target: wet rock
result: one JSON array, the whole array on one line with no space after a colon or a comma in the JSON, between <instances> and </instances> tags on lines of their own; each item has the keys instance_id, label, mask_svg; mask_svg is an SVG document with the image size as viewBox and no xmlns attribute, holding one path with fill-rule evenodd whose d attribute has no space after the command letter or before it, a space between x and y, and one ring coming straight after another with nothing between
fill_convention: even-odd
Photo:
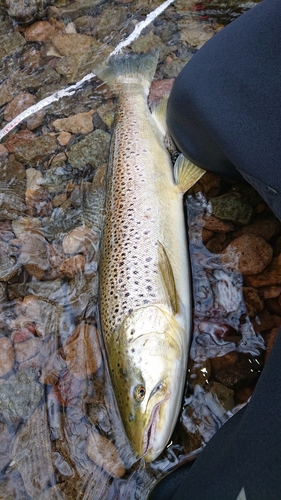
<instances>
[{"instance_id":1,"label":"wet rock","mask_svg":"<svg viewBox=\"0 0 281 500\"><path fill-rule=\"evenodd\" d=\"M3 377L9 373L12 369L14 365L14 358L15 360L14 350L11 342L9 338L5 337L1 337L3 338L0 338L0 377Z\"/></svg>"},{"instance_id":2,"label":"wet rock","mask_svg":"<svg viewBox=\"0 0 281 500\"><path fill-rule=\"evenodd\" d=\"M69 370L77 379L81 380L85 379L92 374L96 373L100 367L102 362L102 357L97 329L92 325L83 322L77 326L70 338L66 342L63 347L67 365Z\"/></svg>"},{"instance_id":3,"label":"wet rock","mask_svg":"<svg viewBox=\"0 0 281 500\"><path fill-rule=\"evenodd\" d=\"M209 230L204 227L203 229L202 227L202 242L205 246L206 244L206 243L212 239L215 233L214 232Z\"/></svg>"},{"instance_id":4,"label":"wet rock","mask_svg":"<svg viewBox=\"0 0 281 500\"><path fill-rule=\"evenodd\" d=\"M87 252L87 247L97 245L99 241L99 235L95 232L86 226L82 225L77 227L71 231L64 237L62 245L63 245L63 250L65 254L75 254Z\"/></svg>"},{"instance_id":5,"label":"wet rock","mask_svg":"<svg viewBox=\"0 0 281 500\"><path fill-rule=\"evenodd\" d=\"M5 423L1 422L0 423L0 440L1 444L0 465L0 470L1 470L10 462L12 457L11 454L11 449L12 437L9 432L8 427ZM3 492L1 491L0 494L0 499L6 500L7 497L3 497ZM2 490L2 483L1 485L1 490Z\"/></svg>"},{"instance_id":6,"label":"wet rock","mask_svg":"<svg viewBox=\"0 0 281 500\"><path fill-rule=\"evenodd\" d=\"M7 148L2 144L0 144L0 162L2 162L6 160L8 156L9 153Z\"/></svg>"},{"instance_id":7,"label":"wet rock","mask_svg":"<svg viewBox=\"0 0 281 500\"><path fill-rule=\"evenodd\" d=\"M91 165L96 168L107 162L109 153L110 139L110 134L101 130L95 130L86 137L75 144L71 147L68 153L68 159L70 163L74 168L81 169L85 167L85 165Z\"/></svg>"},{"instance_id":8,"label":"wet rock","mask_svg":"<svg viewBox=\"0 0 281 500\"><path fill-rule=\"evenodd\" d=\"M210 172L206 172L199 180L193 188L194 192L196 193L201 191L203 195L207 197L212 197L217 196L220 192L221 190L222 178Z\"/></svg>"},{"instance_id":9,"label":"wet rock","mask_svg":"<svg viewBox=\"0 0 281 500\"><path fill-rule=\"evenodd\" d=\"M198 384L203 387L207 384L211 375L211 363L210 359L207 358L204 362L197 363L191 359L189 360L188 369L188 373L189 385L192 384L193 386L197 384Z\"/></svg>"},{"instance_id":10,"label":"wet rock","mask_svg":"<svg viewBox=\"0 0 281 500\"><path fill-rule=\"evenodd\" d=\"M161 80L153 81L150 88L148 100L150 106L153 102L157 102L162 99L163 95L169 95L174 83L175 78L170 78L172 79L165 79Z\"/></svg>"},{"instance_id":11,"label":"wet rock","mask_svg":"<svg viewBox=\"0 0 281 500\"><path fill-rule=\"evenodd\" d=\"M23 342L15 342L14 344L15 356L15 360L19 363L21 363L37 355L40 349L42 343L41 339L37 338L33 336Z\"/></svg>"},{"instance_id":12,"label":"wet rock","mask_svg":"<svg viewBox=\"0 0 281 500\"><path fill-rule=\"evenodd\" d=\"M53 386L57 384L60 375L67 367L65 359L62 355L62 350L57 350L47 358L42 367L42 374L40 378L40 382L49 385Z\"/></svg>"},{"instance_id":13,"label":"wet rock","mask_svg":"<svg viewBox=\"0 0 281 500\"><path fill-rule=\"evenodd\" d=\"M92 109L89 113L78 113L77 115L73 115L67 118L60 119L56 120L52 123L56 130L69 132L73 134L77 133L82 134L86 134L93 131L93 125L92 116L94 112Z\"/></svg>"},{"instance_id":14,"label":"wet rock","mask_svg":"<svg viewBox=\"0 0 281 500\"><path fill-rule=\"evenodd\" d=\"M128 12L126 8L119 6L113 4L108 7L103 8L99 16L95 17L95 26L93 34L100 41L110 41L111 45L116 45L120 40L120 31L124 35L127 29L127 25L124 23L127 20Z\"/></svg>"},{"instance_id":15,"label":"wet rock","mask_svg":"<svg viewBox=\"0 0 281 500\"><path fill-rule=\"evenodd\" d=\"M16 235L19 239L21 243L20 255L19 262L24 265L28 272L37 279L41 279L44 273L49 268L48 247L47 242L44 237L40 223L41 222L34 218L23 218L13 222L13 229Z\"/></svg>"},{"instance_id":16,"label":"wet rock","mask_svg":"<svg viewBox=\"0 0 281 500\"><path fill-rule=\"evenodd\" d=\"M244 386L248 386L253 384L257 380L259 376L260 366L255 368L252 362L248 362L247 360L242 360L237 363L224 368L216 372L215 379L226 387L234 389L238 389Z\"/></svg>"},{"instance_id":17,"label":"wet rock","mask_svg":"<svg viewBox=\"0 0 281 500\"><path fill-rule=\"evenodd\" d=\"M92 35L96 22L96 18L95 18L91 16L82 16L75 19L75 24L76 30L80 33L87 35Z\"/></svg>"},{"instance_id":18,"label":"wet rock","mask_svg":"<svg viewBox=\"0 0 281 500\"><path fill-rule=\"evenodd\" d=\"M46 21L38 21L26 28L25 33L25 39L29 42L45 42L52 41L53 37L57 34L57 31L55 27L50 23Z\"/></svg>"},{"instance_id":19,"label":"wet rock","mask_svg":"<svg viewBox=\"0 0 281 500\"><path fill-rule=\"evenodd\" d=\"M35 113L34 113L26 120L25 121L27 128L32 131L39 127L42 123L45 117L46 113L44 110L45 109L42 109Z\"/></svg>"},{"instance_id":20,"label":"wet rock","mask_svg":"<svg viewBox=\"0 0 281 500\"><path fill-rule=\"evenodd\" d=\"M254 386L250 387L248 387L242 388L236 391L235 392L235 401L236 405L244 404L248 402L252 395L254 390Z\"/></svg>"},{"instance_id":21,"label":"wet rock","mask_svg":"<svg viewBox=\"0 0 281 500\"><path fill-rule=\"evenodd\" d=\"M265 307L253 320L252 318L252 323L255 331L258 332L264 332L269 330L275 326L271 315L268 310Z\"/></svg>"},{"instance_id":22,"label":"wet rock","mask_svg":"<svg viewBox=\"0 0 281 500\"><path fill-rule=\"evenodd\" d=\"M87 52L90 48L93 42L92 37L85 35L74 33L69 34L59 35L52 38L52 43L58 51L62 56L71 56L75 54L83 53Z\"/></svg>"},{"instance_id":23,"label":"wet rock","mask_svg":"<svg viewBox=\"0 0 281 500\"><path fill-rule=\"evenodd\" d=\"M102 105L97 108L97 113L105 125L110 129L114 121L116 106L111 100L109 100L104 104Z\"/></svg>"},{"instance_id":24,"label":"wet rock","mask_svg":"<svg viewBox=\"0 0 281 500\"><path fill-rule=\"evenodd\" d=\"M57 151L58 147L57 141L54 136L50 134L47 134L42 136L35 138L27 142L22 143L17 146L14 150L15 157L17 161L21 162L30 166L36 166L41 164L45 159L53 154Z\"/></svg>"},{"instance_id":25,"label":"wet rock","mask_svg":"<svg viewBox=\"0 0 281 500\"><path fill-rule=\"evenodd\" d=\"M25 499L27 495L24 486L21 476L17 470L13 470L5 474L5 479L1 481L1 489L0 496L1 500L18 500Z\"/></svg>"},{"instance_id":26,"label":"wet rock","mask_svg":"<svg viewBox=\"0 0 281 500\"><path fill-rule=\"evenodd\" d=\"M278 258L275 257L270 264L262 273L251 276L246 276L246 282L248 286L256 287L257 288L267 286L277 286L281 285L281 265L279 262Z\"/></svg>"},{"instance_id":27,"label":"wet rock","mask_svg":"<svg viewBox=\"0 0 281 500\"><path fill-rule=\"evenodd\" d=\"M216 238L211 238L205 245L207 249L211 252L215 254L217 254L221 253L223 248L223 244L219 239L215 237Z\"/></svg>"},{"instance_id":28,"label":"wet rock","mask_svg":"<svg viewBox=\"0 0 281 500\"><path fill-rule=\"evenodd\" d=\"M281 316L273 314L271 316L275 326L279 328L281 327Z\"/></svg>"},{"instance_id":29,"label":"wet rock","mask_svg":"<svg viewBox=\"0 0 281 500\"><path fill-rule=\"evenodd\" d=\"M125 467L119 456L118 452L116 448L113 443L103 436L94 431L90 433L87 441L86 452L89 458L99 466L105 470L109 475L115 478L122 477L125 473Z\"/></svg>"},{"instance_id":30,"label":"wet rock","mask_svg":"<svg viewBox=\"0 0 281 500\"><path fill-rule=\"evenodd\" d=\"M173 59L162 66L161 65L159 74L165 79L173 79L177 77L180 72L184 67L188 61L191 57L191 54L190 57L186 60L182 60L178 58L174 59Z\"/></svg>"},{"instance_id":31,"label":"wet rock","mask_svg":"<svg viewBox=\"0 0 281 500\"><path fill-rule=\"evenodd\" d=\"M28 327L23 327L21 328L13 331L11 335L11 338L15 345L17 343L25 342L30 339L32 339L34 338L33 331L32 333ZM28 321L28 318L26 318L26 321Z\"/></svg>"},{"instance_id":32,"label":"wet rock","mask_svg":"<svg viewBox=\"0 0 281 500\"><path fill-rule=\"evenodd\" d=\"M259 290L262 295L264 299L274 298L278 297L281 293L281 286L264 286Z\"/></svg>"},{"instance_id":33,"label":"wet rock","mask_svg":"<svg viewBox=\"0 0 281 500\"><path fill-rule=\"evenodd\" d=\"M83 272L85 267L85 258L82 254L78 254L63 261L60 266L60 271L65 275L70 278L72 278L79 272Z\"/></svg>"},{"instance_id":34,"label":"wet rock","mask_svg":"<svg viewBox=\"0 0 281 500\"><path fill-rule=\"evenodd\" d=\"M27 494L32 498L36 498L45 488L53 476L54 472L51 457L52 456L47 414L45 404L35 411L31 417L20 429L15 438L12 451L14 464L21 474Z\"/></svg>"},{"instance_id":35,"label":"wet rock","mask_svg":"<svg viewBox=\"0 0 281 500\"><path fill-rule=\"evenodd\" d=\"M268 241L274 236L278 235L281 230L281 222L276 218L264 218L260 219L256 219L250 224L242 228L234 233L234 237L238 237L244 234L254 234L263 238Z\"/></svg>"},{"instance_id":36,"label":"wet rock","mask_svg":"<svg viewBox=\"0 0 281 500\"><path fill-rule=\"evenodd\" d=\"M207 215L205 216L204 217L204 228L214 232L223 233L233 231L234 227L234 225L230 222L223 221L213 215Z\"/></svg>"},{"instance_id":37,"label":"wet rock","mask_svg":"<svg viewBox=\"0 0 281 500\"><path fill-rule=\"evenodd\" d=\"M265 343L266 350L265 355L265 362L267 361L273 346L276 340L277 336L279 332L279 327L274 327L268 332L263 334L263 336Z\"/></svg>"},{"instance_id":38,"label":"wet rock","mask_svg":"<svg viewBox=\"0 0 281 500\"><path fill-rule=\"evenodd\" d=\"M250 318L254 318L257 314L263 310L264 306L264 301L259 291L251 287L243 287L243 295L247 311Z\"/></svg>"},{"instance_id":39,"label":"wet rock","mask_svg":"<svg viewBox=\"0 0 281 500\"><path fill-rule=\"evenodd\" d=\"M243 197L237 192L229 192L220 196L210 198L210 202L212 207L212 214L219 218L223 220L228 220L234 223L244 225L248 224L253 216L254 211L252 205Z\"/></svg>"},{"instance_id":40,"label":"wet rock","mask_svg":"<svg viewBox=\"0 0 281 500\"><path fill-rule=\"evenodd\" d=\"M36 189L28 189L26 192L26 199L25 199L27 210L27 214L33 217L47 217L51 215L52 211L52 204L50 200L50 195L48 191L45 187L41 186Z\"/></svg>"},{"instance_id":41,"label":"wet rock","mask_svg":"<svg viewBox=\"0 0 281 500\"><path fill-rule=\"evenodd\" d=\"M29 369L10 376L0 387L0 411L3 415L5 419L9 419L13 417L21 418L25 420L29 419L32 414L39 404L43 393L43 386L37 382L37 378L35 372L31 369Z\"/></svg>"},{"instance_id":42,"label":"wet rock","mask_svg":"<svg viewBox=\"0 0 281 500\"><path fill-rule=\"evenodd\" d=\"M77 405L80 398L85 394L86 386L86 381L84 380L78 379L71 374L68 370L61 377L56 385L52 389L49 397L59 403L63 407L68 407Z\"/></svg>"},{"instance_id":43,"label":"wet rock","mask_svg":"<svg viewBox=\"0 0 281 500\"><path fill-rule=\"evenodd\" d=\"M48 16L51 18L55 18L66 19L67 21L71 20L75 20L77 17L90 14L92 13L94 8L104 3L104 0L77 0L76 2L59 8L57 7L50 7L48 10Z\"/></svg>"},{"instance_id":44,"label":"wet rock","mask_svg":"<svg viewBox=\"0 0 281 500\"><path fill-rule=\"evenodd\" d=\"M280 299L276 298L270 298L265 300L265 305L268 311L271 313L279 315L281 314L281 310Z\"/></svg>"},{"instance_id":45,"label":"wet rock","mask_svg":"<svg viewBox=\"0 0 281 500\"><path fill-rule=\"evenodd\" d=\"M163 61L166 55L171 51L171 47L166 46L162 41L161 38L156 35L154 35L152 31L145 35L139 36L131 45L133 52L138 53L143 53L141 52L147 53L154 49L159 50L159 61Z\"/></svg>"},{"instance_id":46,"label":"wet rock","mask_svg":"<svg viewBox=\"0 0 281 500\"><path fill-rule=\"evenodd\" d=\"M233 390L218 382L214 381L212 381L210 385L210 391L212 394L223 407L226 411L230 410L235 406L234 395L234 390Z\"/></svg>"},{"instance_id":47,"label":"wet rock","mask_svg":"<svg viewBox=\"0 0 281 500\"><path fill-rule=\"evenodd\" d=\"M14 97L10 103L6 105L4 113L4 119L8 122L12 120L23 111L31 106L35 104L36 100L34 95L27 92L21 92L15 97Z\"/></svg>"},{"instance_id":48,"label":"wet rock","mask_svg":"<svg viewBox=\"0 0 281 500\"><path fill-rule=\"evenodd\" d=\"M16 147L25 142L29 142L31 140L35 138L35 136L31 131L24 129L23 129L18 132L14 134L10 134L10 135L7 140L6 139L5 145L10 153L12 153Z\"/></svg>"},{"instance_id":49,"label":"wet rock","mask_svg":"<svg viewBox=\"0 0 281 500\"><path fill-rule=\"evenodd\" d=\"M11 101L13 98L16 92L16 89L12 80L10 79L6 79L0 86L0 106L1 106Z\"/></svg>"},{"instance_id":50,"label":"wet rock","mask_svg":"<svg viewBox=\"0 0 281 500\"><path fill-rule=\"evenodd\" d=\"M61 146L66 146L70 140L72 136L69 132L66 132L62 131L59 135L57 139L57 140Z\"/></svg>"},{"instance_id":51,"label":"wet rock","mask_svg":"<svg viewBox=\"0 0 281 500\"><path fill-rule=\"evenodd\" d=\"M13 33L8 33L0 36L1 55L0 57L2 60L6 58L22 52L23 49L26 43L25 39L22 36L19 32L11 32ZM7 0L8 3L9 0Z\"/></svg>"},{"instance_id":52,"label":"wet rock","mask_svg":"<svg viewBox=\"0 0 281 500\"><path fill-rule=\"evenodd\" d=\"M18 83L17 84L19 88L23 90L27 90L35 92L36 90L40 88L44 85L50 86L52 84L59 82L60 78L56 71L49 66L47 66L40 70L30 72L30 69L24 70L20 70L16 73L15 77Z\"/></svg>"},{"instance_id":53,"label":"wet rock","mask_svg":"<svg viewBox=\"0 0 281 500\"><path fill-rule=\"evenodd\" d=\"M203 25L198 21L188 18L184 17L178 21L178 27L180 30L180 40L187 43L190 47L195 47L198 49L206 43L215 33L214 28L208 25Z\"/></svg>"},{"instance_id":54,"label":"wet rock","mask_svg":"<svg viewBox=\"0 0 281 500\"><path fill-rule=\"evenodd\" d=\"M239 360L239 353L236 351L232 351L222 356L218 356L214 358L211 359L211 361L213 373L217 373L221 370L227 369L229 366L233 366L236 365Z\"/></svg>"},{"instance_id":55,"label":"wet rock","mask_svg":"<svg viewBox=\"0 0 281 500\"><path fill-rule=\"evenodd\" d=\"M272 261L273 253L272 247L261 237L254 235L244 235L232 241L222 253L226 256L237 255L237 264L238 268L243 275L253 275L261 273L270 263Z\"/></svg>"},{"instance_id":56,"label":"wet rock","mask_svg":"<svg viewBox=\"0 0 281 500\"><path fill-rule=\"evenodd\" d=\"M9 244L0 239L0 279L3 281L7 281L13 277L16 273L20 266L18 259L14 255L12 249ZM1 196L0 198L0 204L1 202Z\"/></svg>"}]
</instances>

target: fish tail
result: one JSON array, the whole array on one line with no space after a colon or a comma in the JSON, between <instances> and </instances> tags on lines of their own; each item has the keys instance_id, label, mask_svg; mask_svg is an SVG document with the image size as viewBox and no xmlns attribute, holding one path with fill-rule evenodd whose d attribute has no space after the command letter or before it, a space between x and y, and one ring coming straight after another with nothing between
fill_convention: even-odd
<instances>
[{"instance_id":1,"label":"fish tail","mask_svg":"<svg viewBox=\"0 0 281 500\"><path fill-rule=\"evenodd\" d=\"M106 82L107 84L113 92L118 94L121 87L125 85L140 85L146 88L148 93L148 91L156 70L158 59L158 51L155 50L147 54L138 54L134 53L118 55L109 59L107 66L98 73L99 78Z\"/></svg>"}]
</instances>

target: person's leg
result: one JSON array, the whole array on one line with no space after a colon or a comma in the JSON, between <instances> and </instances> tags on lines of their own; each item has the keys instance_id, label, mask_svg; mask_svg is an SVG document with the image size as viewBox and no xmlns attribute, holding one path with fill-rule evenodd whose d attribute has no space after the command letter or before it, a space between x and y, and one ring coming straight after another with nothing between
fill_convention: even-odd
<instances>
[{"instance_id":1,"label":"person's leg","mask_svg":"<svg viewBox=\"0 0 281 500\"><path fill-rule=\"evenodd\" d=\"M187 473L180 476L178 471L177 480L181 485L177 488L175 484L171 496L164 496L167 488L163 481L164 490L160 482L151 495L149 500L214 500L236 500L243 487L245 494L244 499L251 500L281 500L281 351L281 338L280 331L268 361L258 382L251 401L225 424L221 428L210 441Z\"/></svg>"}]
</instances>

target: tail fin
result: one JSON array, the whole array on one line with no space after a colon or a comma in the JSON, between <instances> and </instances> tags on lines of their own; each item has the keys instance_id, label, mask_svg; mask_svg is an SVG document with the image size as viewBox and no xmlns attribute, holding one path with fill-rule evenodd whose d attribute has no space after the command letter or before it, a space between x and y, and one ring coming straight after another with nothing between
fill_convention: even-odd
<instances>
[{"instance_id":1,"label":"tail fin","mask_svg":"<svg viewBox=\"0 0 281 500\"><path fill-rule=\"evenodd\" d=\"M98 73L99 78L106 82L112 91L118 93L120 86L125 85L136 84L143 85L149 88L156 70L158 59L158 51L153 51L147 54L136 54L134 53L118 55L109 59L107 66L100 71Z\"/></svg>"}]
</instances>

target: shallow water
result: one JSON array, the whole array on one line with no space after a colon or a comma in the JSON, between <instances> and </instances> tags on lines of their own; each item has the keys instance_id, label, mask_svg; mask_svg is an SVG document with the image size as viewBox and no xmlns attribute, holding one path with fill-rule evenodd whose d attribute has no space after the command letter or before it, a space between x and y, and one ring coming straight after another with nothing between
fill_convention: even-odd
<instances>
[{"instance_id":1,"label":"shallow water","mask_svg":"<svg viewBox=\"0 0 281 500\"><path fill-rule=\"evenodd\" d=\"M243 404L250 396L263 365L263 337L254 331L242 296L243 276L236 268L234 254L229 262L221 259L220 252L210 252L202 242L202 228L209 213L208 196L194 192L186 198L194 296L194 335L191 347L187 386L181 414L170 444L158 460L148 466L135 461L129 448L117 412L103 352L98 312L98 253L100 230L98 214L104 200L106 167L116 102L109 89L94 77L71 96L53 103L21 123L1 142L5 147L0 150L1 173L0 252L1 265L0 342L0 456L0 499L145 499L156 480L177 465L196 456L214 433L231 415L236 405ZM116 3L92 0L72 2L30 3L30 10L16 11L11 1L9 15L5 6L0 7L3 54L0 73L0 120L3 127L25 109L52 93L78 81L96 67L160 2L127 1ZM168 80L168 86L197 49L222 27L218 22L227 23L253 4L237 2L211 2L207 9L205 3L178 0L156 19L127 50L147 52L156 46L160 52L155 81ZM215 196L244 187L223 184ZM268 208L252 216L273 220ZM278 229L271 241L278 254ZM229 368L239 363L240 377ZM155 86L150 100L156 99L160 88ZM270 331L275 324L271 322L265 332ZM231 235L225 230L225 243Z\"/></svg>"}]
</instances>

